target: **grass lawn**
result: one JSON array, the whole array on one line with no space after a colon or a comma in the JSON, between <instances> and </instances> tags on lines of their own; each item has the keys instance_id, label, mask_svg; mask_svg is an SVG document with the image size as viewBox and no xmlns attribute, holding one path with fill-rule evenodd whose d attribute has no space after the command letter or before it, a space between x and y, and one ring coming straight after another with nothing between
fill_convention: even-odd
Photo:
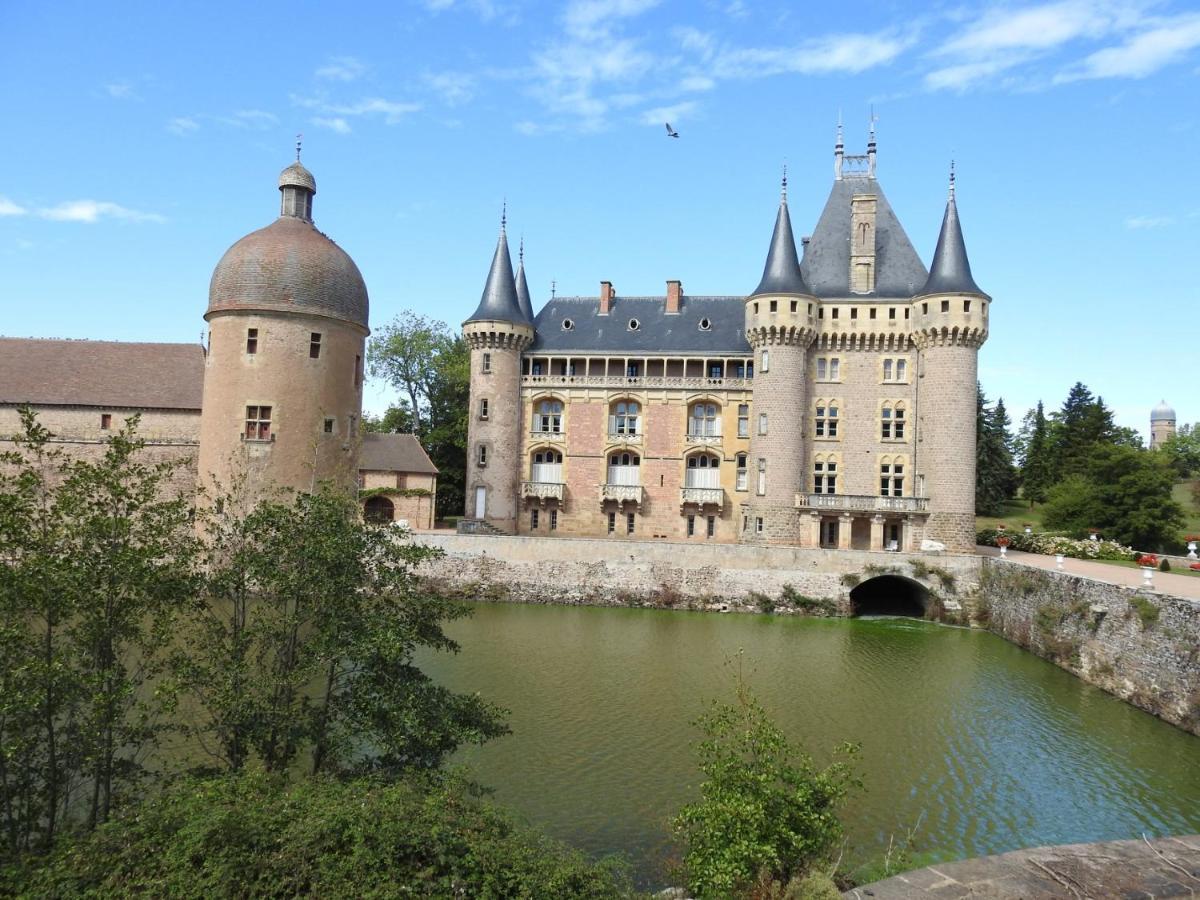
<instances>
[{"instance_id":1,"label":"grass lawn","mask_svg":"<svg viewBox=\"0 0 1200 900\"><path fill-rule=\"evenodd\" d=\"M1183 507L1185 515L1185 534L1200 534L1200 508L1195 501L1193 491L1197 480L1178 482L1173 489L1173 498Z\"/></svg>"},{"instance_id":2,"label":"grass lawn","mask_svg":"<svg viewBox=\"0 0 1200 900\"><path fill-rule=\"evenodd\" d=\"M1171 570L1167 573L1156 572L1156 574L1176 574L1200 577L1200 571L1192 571L1185 567L1178 566L1173 564ZM1092 560L1103 564L1132 568L1140 568L1136 562L1123 560L1119 561L1109 560Z\"/></svg>"},{"instance_id":3,"label":"grass lawn","mask_svg":"<svg viewBox=\"0 0 1200 900\"><path fill-rule=\"evenodd\" d=\"M976 531L993 528L1003 523L1009 531L1021 531L1026 523L1030 524L1036 532L1044 530L1042 522L1042 505L1037 505L1031 510L1027 501L1014 500L1005 502L1005 510L1002 517L976 516Z\"/></svg>"}]
</instances>

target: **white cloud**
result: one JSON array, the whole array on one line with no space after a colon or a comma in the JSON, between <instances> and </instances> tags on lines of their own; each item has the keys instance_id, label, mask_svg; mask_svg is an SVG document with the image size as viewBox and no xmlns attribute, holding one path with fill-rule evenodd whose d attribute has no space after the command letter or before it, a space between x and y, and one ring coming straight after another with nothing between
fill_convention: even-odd
<instances>
[{"instance_id":1,"label":"white cloud","mask_svg":"<svg viewBox=\"0 0 1200 900\"><path fill-rule=\"evenodd\" d=\"M707 76L699 75L691 75L683 77L679 83L679 90L686 92L703 92L713 89L716 85L715 80Z\"/></svg>"},{"instance_id":2,"label":"white cloud","mask_svg":"<svg viewBox=\"0 0 1200 900\"><path fill-rule=\"evenodd\" d=\"M398 124L405 116L423 109L420 103L393 101L376 97L363 99L350 103L333 102L321 97L308 98L292 95L292 102L299 106L315 110L329 119L351 117L379 117L388 125Z\"/></svg>"},{"instance_id":3,"label":"white cloud","mask_svg":"<svg viewBox=\"0 0 1200 900\"><path fill-rule=\"evenodd\" d=\"M496 18L503 11L500 5L492 0L423 0L423 4L428 11L435 13L450 11L461 11L465 10L473 12L482 20L486 22Z\"/></svg>"},{"instance_id":4,"label":"white cloud","mask_svg":"<svg viewBox=\"0 0 1200 900\"><path fill-rule=\"evenodd\" d=\"M254 109L236 111L231 118L223 120L236 126L256 129L260 130L269 128L278 124L279 120L277 116L269 112Z\"/></svg>"},{"instance_id":5,"label":"white cloud","mask_svg":"<svg viewBox=\"0 0 1200 900\"><path fill-rule=\"evenodd\" d=\"M353 56L337 56L330 58L328 62L315 71L315 76L320 79L348 82L356 80L363 75L366 69L364 64Z\"/></svg>"},{"instance_id":6,"label":"white cloud","mask_svg":"<svg viewBox=\"0 0 1200 900\"><path fill-rule=\"evenodd\" d=\"M197 131L200 127L199 123L192 117L177 117L170 120L167 124L167 130L177 135L183 136L191 133Z\"/></svg>"},{"instance_id":7,"label":"white cloud","mask_svg":"<svg viewBox=\"0 0 1200 900\"><path fill-rule=\"evenodd\" d=\"M443 101L450 105L457 105L466 102L472 98L474 92L475 80L474 76L464 72L447 71L438 73L426 73L422 78L423 82L431 89L440 96Z\"/></svg>"},{"instance_id":8,"label":"white cloud","mask_svg":"<svg viewBox=\"0 0 1200 900\"><path fill-rule=\"evenodd\" d=\"M349 134L353 130L344 118L336 117L316 117L310 120L314 125L331 130L339 134Z\"/></svg>"},{"instance_id":9,"label":"white cloud","mask_svg":"<svg viewBox=\"0 0 1200 900\"><path fill-rule=\"evenodd\" d=\"M1154 216L1140 215L1125 219L1125 227L1132 230L1142 230L1168 226L1174 223L1174 218L1167 216Z\"/></svg>"},{"instance_id":10,"label":"white cloud","mask_svg":"<svg viewBox=\"0 0 1200 900\"><path fill-rule=\"evenodd\" d=\"M127 82L113 82L105 85L105 89L109 96L114 99L138 99L132 85Z\"/></svg>"},{"instance_id":11,"label":"white cloud","mask_svg":"<svg viewBox=\"0 0 1200 900\"><path fill-rule=\"evenodd\" d=\"M1022 9L1001 8L988 11L936 51L936 55L959 55L967 57L999 51L1029 49L1036 50L1053 48L1080 38L1098 38L1138 21L1138 4L1133 2L1111 3L1104 0L1066 0Z\"/></svg>"},{"instance_id":12,"label":"white cloud","mask_svg":"<svg viewBox=\"0 0 1200 900\"><path fill-rule=\"evenodd\" d=\"M612 28L619 20L637 16L658 5L662 0L572 0L564 11L563 20L566 31L572 36L585 40L597 38L609 34Z\"/></svg>"},{"instance_id":13,"label":"white cloud","mask_svg":"<svg viewBox=\"0 0 1200 900\"><path fill-rule=\"evenodd\" d=\"M677 124L687 118L699 105L693 101L685 101L676 104L649 109L642 114L641 119L642 124L661 126L668 122Z\"/></svg>"},{"instance_id":14,"label":"white cloud","mask_svg":"<svg viewBox=\"0 0 1200 900\"><path fill-rule=\"evenodd\" d=\"M13 217L25 215L28 210L6 197L0 194L0 217Z\"/></svg>"},{"instance_id":15,"label":"white cloud","mask_svg":"<svg viewBox=\"0 0 1200 900\"><path fill-rule=\"evenodd\" d=\"M721 48L714 58L712 70L717 77L740 78L766 77L782 74L810 74L859 73L891 62L913 43L915 37L890 31L871 34L855 33L829 35L813 39L792 47L750 48Z\"/></svg>"},{"instance_id":16,"label":"white cloud","mask_svg":"<svg viewBox=\"0 0 1200 900\"><path fill-rule=\"evenodd\" d=\"M1100 49L1086 57L1078 67L1059 76L1058 81L1119 77L1136 78L1145 77L1168 65L1179 61L1191 51L1200 46L1200 14L1179 17L1163 22L1156 27L1138 33L1119 46Z\"/></svg>"},{"instance_id":17,"label":"white cloud","mask_svg":"<svg viewBox=\"0 0 1200 900\"><path fill-rule=\"evenodd\" d=\"M155 213L149 213L127 208L113 202L89 200L80 200L63 202L53 207L38 209L37 214L42 218L54 221L76 222L92 224L106 218L135 222L150 222L161 223L166 221L165 217Z\"/></svg>"}]
</instances>

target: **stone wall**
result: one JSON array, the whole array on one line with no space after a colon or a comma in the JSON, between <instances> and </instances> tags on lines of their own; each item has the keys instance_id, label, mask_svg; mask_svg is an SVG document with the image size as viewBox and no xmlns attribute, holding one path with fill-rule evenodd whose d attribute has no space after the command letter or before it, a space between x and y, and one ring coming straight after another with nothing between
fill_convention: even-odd
<instances>
[{"instance_id":1,"label":"stone wall","mask_svg":"<svg viewBox=\"0 0 1200 900\"><path fill-rule=\"evenodd\" d=\"M984 559L975 614L990 630L1070 671L1078 677L1195 734L1200 734L1200 602L1099 582L1077 576L1031 568L1005 561Z\"/></svg>"},{"instance_id":2,"label":"stone wall","mask_svg":"<svg viewBox=\"0 0 1200 900\"><path fill-rule=\"evenodd\" d=\"M477 591L480 597L528 602L603 605L651 604L663 606L758 611L758 600L750 596L753 591L778 602L786 585L803 596L831 602L813 607L814 611L848 614L850 585L842 581L847 572L869 577L871 565L883 568L899 567L908 575L908 557L904 554L858 551L839 551L746 545L724 545L717 556L708 547L672 542L630 542L599 539L562 539L425 534L414 537L417 542L442 548L447 554L426 567L426 575L456 588ZM969 591L977 581L978 557L949 555L923 561L954 575L958 592Z\"/></svg>"}]
</instances>

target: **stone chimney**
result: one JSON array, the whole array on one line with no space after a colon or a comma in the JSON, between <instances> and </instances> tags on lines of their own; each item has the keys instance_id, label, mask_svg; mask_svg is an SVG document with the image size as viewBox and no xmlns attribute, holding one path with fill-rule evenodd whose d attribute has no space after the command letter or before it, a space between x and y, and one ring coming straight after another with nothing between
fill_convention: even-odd
<instances>
[{"instance_id":1,"label":"stone chimney","mask_svg":"<svg viewBox=\"0 0 1200 900\"><path fill-rule=\"evenodd\" d=\"M599 315L606 315L610 314L612 302L615 297L615 293L612 283L608 281L602 281L600 286L599 307Z\"/></svg>"},{"instance_id":2,"label":"stone chimney","mask_svg":"<svg viewBox=\"0 0 1200 900\"><path fill-rule=\"evenodd\" d=\"M682 288L681 281L677 280L667 280L666 304L665 309L666 314L679 314L681 310Z\"/></svg>"}]
</instances>

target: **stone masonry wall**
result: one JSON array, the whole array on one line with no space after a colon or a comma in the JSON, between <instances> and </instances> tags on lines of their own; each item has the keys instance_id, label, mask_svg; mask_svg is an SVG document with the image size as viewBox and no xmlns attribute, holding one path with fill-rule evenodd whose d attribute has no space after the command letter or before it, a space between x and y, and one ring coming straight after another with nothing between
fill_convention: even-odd
<instances>
[{"instance_id":1,"label":"stone masonry wall","mask_svg":"<svg viewBox=\"0 0 1200 900\"><path fill-rule=\"evenodd\" d=\"M1085 578L985 558L981 574L975 617L997 634L1053 662L1094 685L1195 734L1200 734L1200 602L1095 581Z\"/></svg>"}]
</instances>

